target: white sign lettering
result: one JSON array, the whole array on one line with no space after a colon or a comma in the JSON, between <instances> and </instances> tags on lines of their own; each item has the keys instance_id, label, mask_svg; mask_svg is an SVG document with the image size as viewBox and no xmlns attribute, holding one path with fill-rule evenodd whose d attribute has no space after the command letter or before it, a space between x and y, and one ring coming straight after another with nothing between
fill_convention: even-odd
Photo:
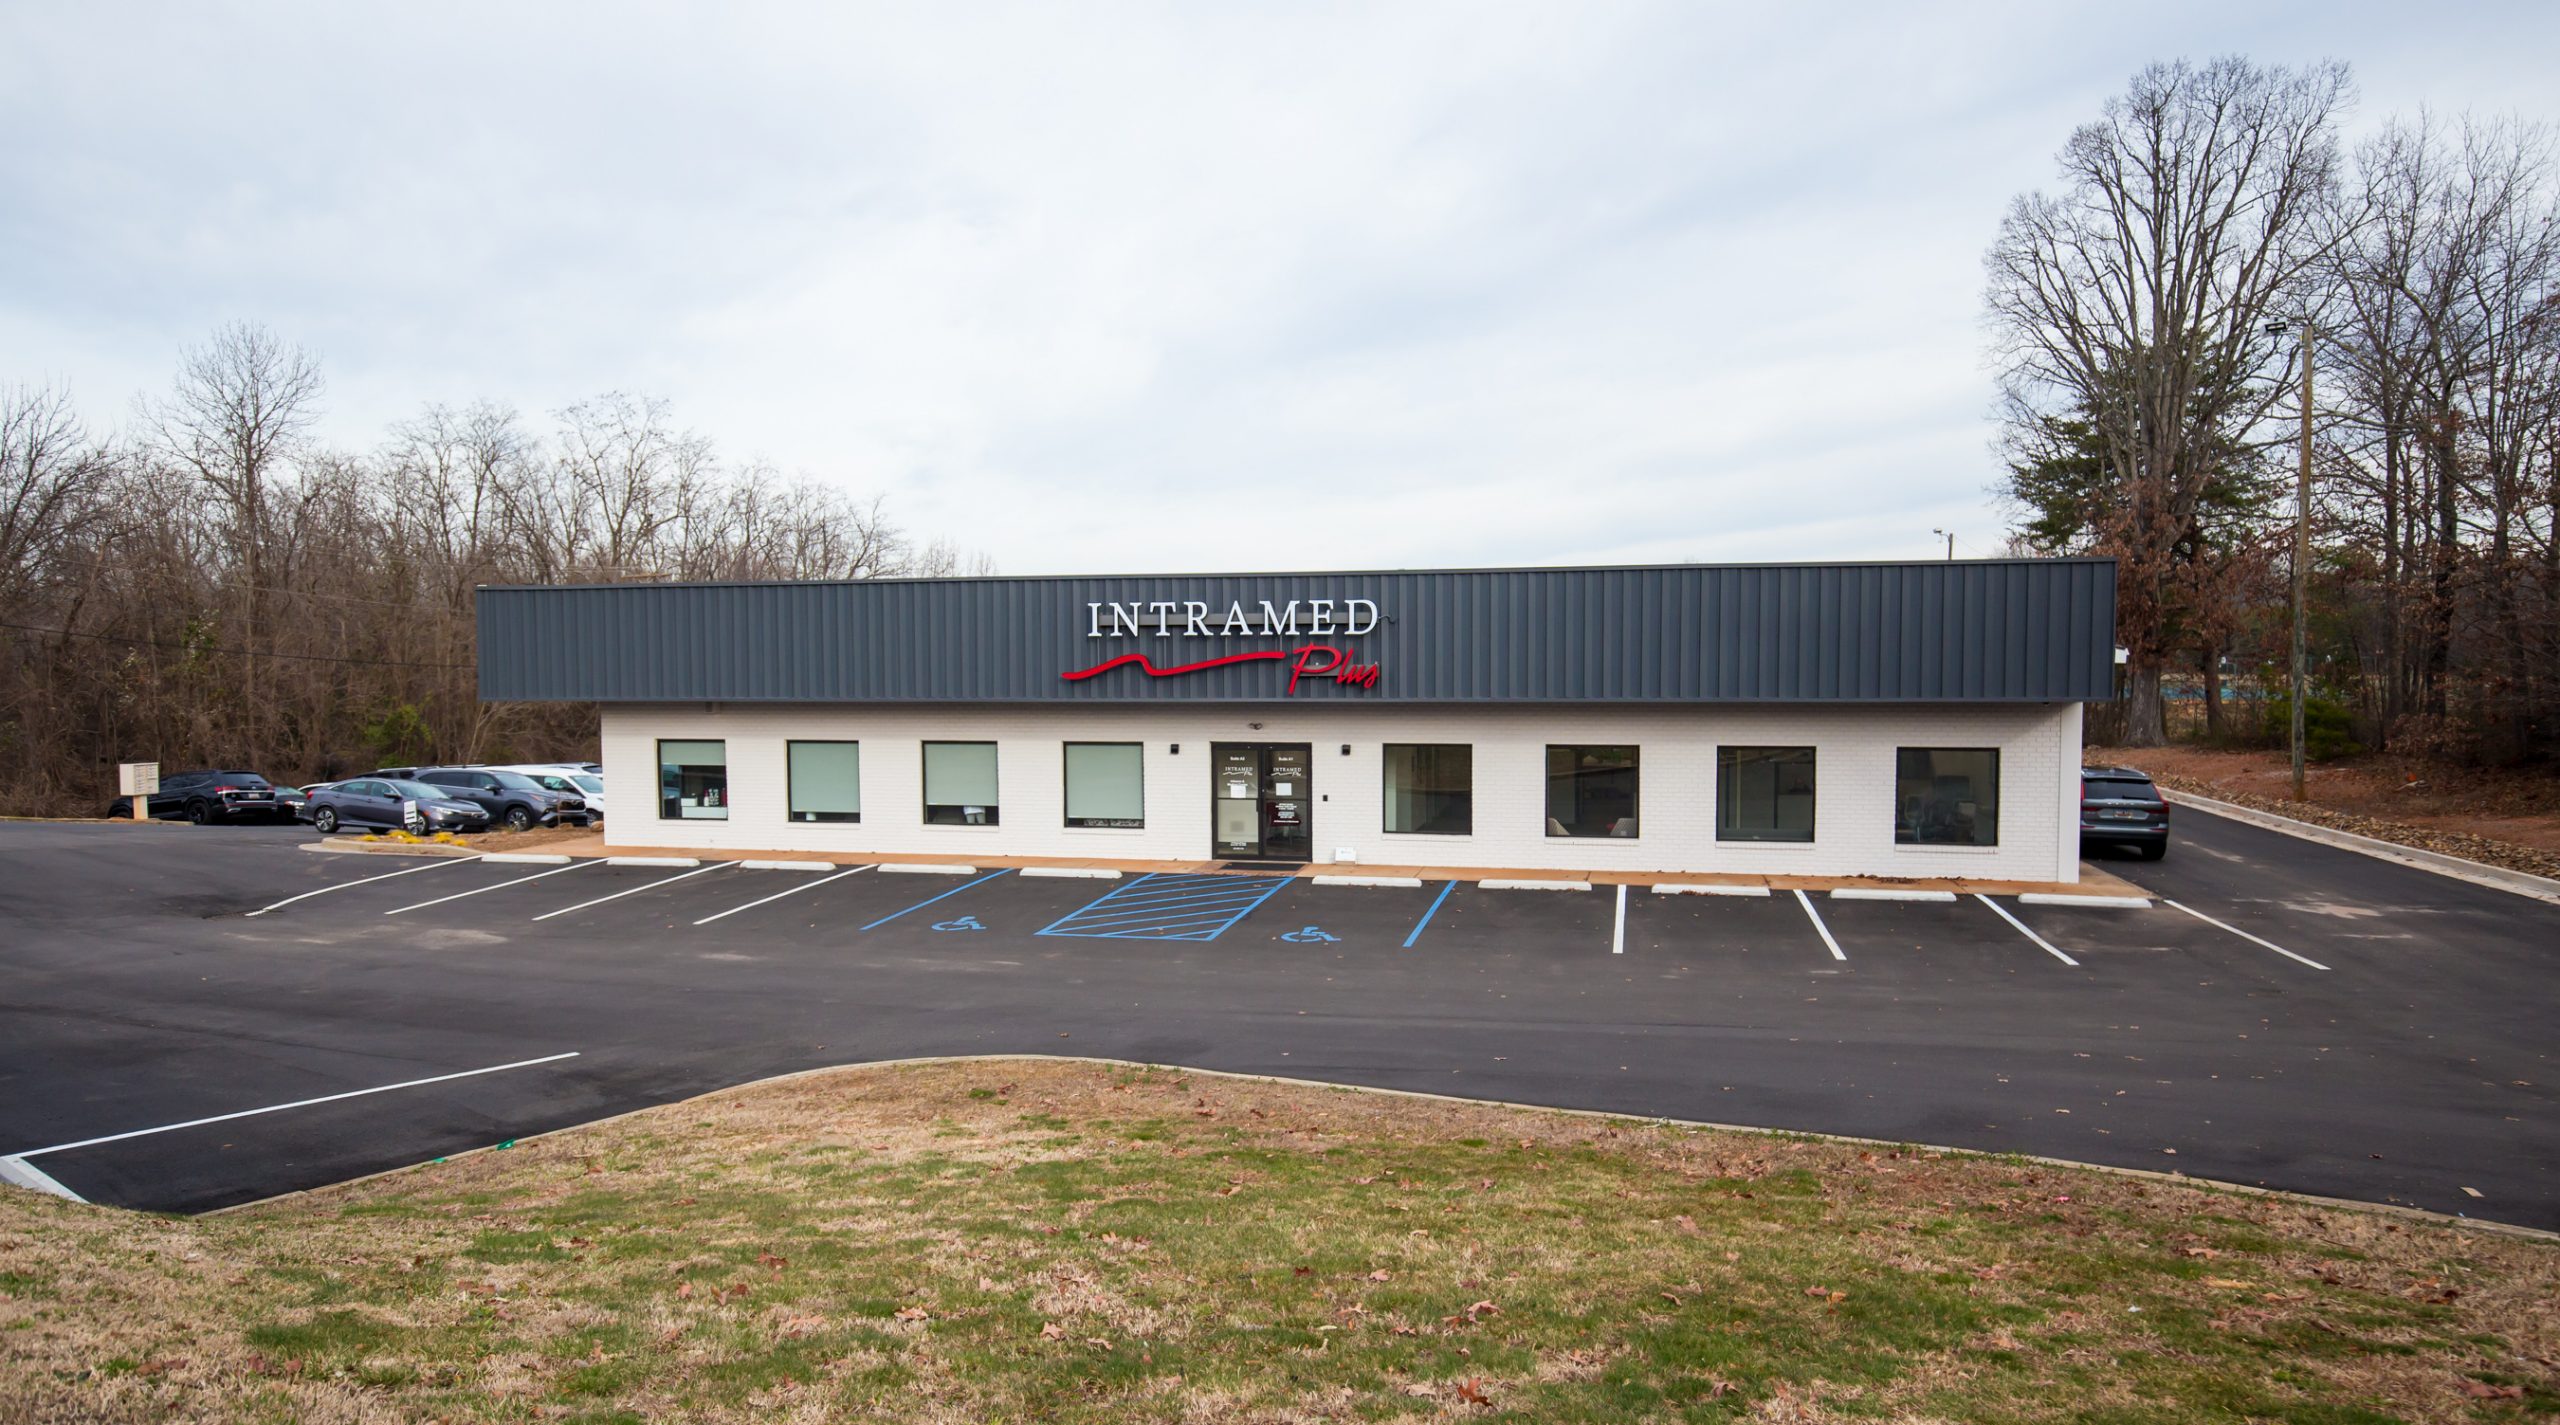
<instances>
[{"instance_id":1,"label":"white sign lettering","mask_svg":"<svg viewBox=\"0 0 2560 1425\"><path fill-rule=\"evenodd\" d=\"M1382 618L1376 601L1363 598L1314 598L1282 601L1258 600L1252 613L1244 601L1231 601L1222 615L1205 601L1088 602L1088 638L1138 637L1149 633L1158 638L1309 637L1358 637L1373 632Z\"/></svg>"}]
</instances>

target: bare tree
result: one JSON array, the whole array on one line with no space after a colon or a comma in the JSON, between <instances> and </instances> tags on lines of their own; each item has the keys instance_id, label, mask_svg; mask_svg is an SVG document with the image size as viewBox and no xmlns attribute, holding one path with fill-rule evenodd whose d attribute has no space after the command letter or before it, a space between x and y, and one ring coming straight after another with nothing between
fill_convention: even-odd
<instances>
[{"instance_id":1,"label":"bare tree","mask_svg":"<svg viewBox=\"0 0 2560 1425\"><path fill-rule=\"evenodd\" d=\"M104 489L111 471L107 455L91 443L65 392L57 388L0 387L0 610L12 614L26 611L32 591L43 581L62 572L59 560L104 516Z\"/></svg>"},{"instance_id":2,"label":"bare tree","mask_svg":"<svg viewBox=\"0 0 2560 1425\"><path fill-rule=\"evenodd\" d=\"M222 504L227 521L228 553L236 562L241 609L240 644L250 655L242 663L244 704L254 711L258 703L259 657L266 647L264 617L269 488L318 413L321 378L317 365L299 348L288 346L262 325L238 322L219 328L206 344L185 350L171 394L146 408L146 423L156 452L193 474Z\"/></svg>"},{"instance_id":3,"label":"bare tree","mask_svg":"<svg viewBox=\"0 0 2560 1425\"><path fill-rule=\"evenodd\" d=\"M2301 305L2315 289L2319 263L2338 240L2336 123L2350 96L2349 72L2339 63L2292 70L2227 59L2146 67L2098 121L2076 131L2060 154L2061 190L2016 198L1987 257L1986 306L2010 429L2041 442L2054 421L2076 422L2094 470L2077 544L2119 560L2119 638L2128 650L2128 738L2145 745L2162 739L2161 673L2186 638L2189 607L2211 592L2210 568L2198 566L2200 525L2286 384L2262 373L2271 345L2264 323Z\"/></svg>"}]
</instances>

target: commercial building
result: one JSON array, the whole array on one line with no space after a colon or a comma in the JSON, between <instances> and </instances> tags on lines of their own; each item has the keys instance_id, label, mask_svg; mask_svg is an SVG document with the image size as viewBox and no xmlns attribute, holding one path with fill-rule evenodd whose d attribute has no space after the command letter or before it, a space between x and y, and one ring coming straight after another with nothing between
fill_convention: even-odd
<instances>
[{"instance_id":1,"label":"commercial building","mask_svg":"<svg viewBox=\"0 0 2560 1425\"><path fill-rule=\"evenodd\" d=\"M1998 561L483 588L478 607L482 698L599 702L615 843L900 856L1385 864L1450 868L2076 880L2081 707L2111 688L2115 565L2105 560Z\"/></svg>"}]
</instances>

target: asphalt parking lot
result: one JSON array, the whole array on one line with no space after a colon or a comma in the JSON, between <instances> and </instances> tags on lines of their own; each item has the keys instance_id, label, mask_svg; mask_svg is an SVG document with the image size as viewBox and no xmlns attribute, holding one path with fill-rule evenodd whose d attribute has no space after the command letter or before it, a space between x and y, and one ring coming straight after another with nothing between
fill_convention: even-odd
<instances>
[{"instance_id":1,"label":"asphalt parking lot","mask_svg":"<svg viewBox=\"0 0 2560 1425\"><path fill-rule=\"evenodd\" d=\"M796 1069L916 1055L1005 1052L1081 1054L2083 1159L2560 1228L2560 1130L2552 1113L2560 907L2185 812L2168 862L2105 864L2155 894L2149 909L2056 908L1999 897L1926 902L1483 889L1469 882L1377 889L1241 876L1056 877L405 861L304 852L310 831L0 823L0 1155L96 1202L197 1211L385 1169Z\"/></svg>"}]
</instances>

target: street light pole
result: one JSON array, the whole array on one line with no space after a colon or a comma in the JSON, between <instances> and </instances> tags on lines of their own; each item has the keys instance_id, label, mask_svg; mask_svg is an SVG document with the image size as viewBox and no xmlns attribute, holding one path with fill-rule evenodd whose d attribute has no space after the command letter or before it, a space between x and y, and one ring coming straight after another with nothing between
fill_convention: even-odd
<instances>
[{"instance_id":1,"label":"street light pole","mask_svg":"<svg viewBox=\"0 0 2560 1425\"><path fill-rule=\"evenodd\" d=\"M2301 332L2302 364L2300 406L2300 443L2293 559L2293 619L2291 657L2291 710L2290 723L2292 798L2298 802L2305 800L2305 734L2308 532L2313 446L2313 398L2314 326L2306 319Z\"/></svg>"}]
</instances>

